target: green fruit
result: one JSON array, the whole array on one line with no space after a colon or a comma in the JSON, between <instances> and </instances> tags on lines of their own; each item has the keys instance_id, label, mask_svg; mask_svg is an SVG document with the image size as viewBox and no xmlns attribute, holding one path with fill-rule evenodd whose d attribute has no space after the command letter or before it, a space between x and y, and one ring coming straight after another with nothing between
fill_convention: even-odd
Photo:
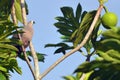
<instances>
[{"instance_id":1,"label":"green fruit","mask_svg":"<svg viewBox=\"0 0 120 80\"><path fill-rule=\"evenodd\" d=\"M118 22L118 19L116 14L111 12L109 12L105 13L102 17L102 25L107 29L111 29L111 28L116 26Z\"/></svg>"}]
</instances>

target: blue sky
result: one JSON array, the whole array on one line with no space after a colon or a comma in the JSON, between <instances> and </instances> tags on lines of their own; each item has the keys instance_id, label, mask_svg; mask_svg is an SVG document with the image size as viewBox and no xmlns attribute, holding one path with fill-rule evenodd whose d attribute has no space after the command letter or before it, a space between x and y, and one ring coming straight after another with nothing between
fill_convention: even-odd
<instances>
[{"instance_id":1,"label":"blue sky","mask_svg":"<svg viewBox=\"0 0 120 80\"><path fill-rule=\"evenodd\" d=\"M34 36L32 41L34 45L36 51L47 54L48 56L44 57L46 58L44 63L39 63L40 69L41 74L43 72L59 58L63 55L62 54L54 55L53 54L56 48L44 48L44 45L48 43L56 43L61 42L60 38L60 34L58 33L56 28L55 28L53 24L57 21L54 18L57 16L62 16L62 14L60 10L60 7L66 6L70 6L74 8L72 9L76 9L78 3L81 3L83 10L91 11L92 10L97 9L97 8L99 5L98 0L63 0L51 0L53 1L45 0L26 0L28 4L29 11L29 15L27 16L28 22L29 20L33 20L35 21L34 28ZM53 70L42 80L64 80L60 77L67 75L71 75L76 67L82 62L85 61L85 57L83 57L80 53L76 53L70 56L70 57L66 59L61 63ZM19 66L22 68L23 73L22 75L16 74L18 73L11 74L11 80L33 80L33 78L29 69L25 61L18 59ZM109 11L117 14L119 19L120 19L120 12L118 8L119 8L119 3L120 1L112 0L108 0L107 4L106 2L105 4ZM104 9L102 12L103 15L104 11ZM118 24L119 26L119 23Z\"/></svg>"}]
</instances>

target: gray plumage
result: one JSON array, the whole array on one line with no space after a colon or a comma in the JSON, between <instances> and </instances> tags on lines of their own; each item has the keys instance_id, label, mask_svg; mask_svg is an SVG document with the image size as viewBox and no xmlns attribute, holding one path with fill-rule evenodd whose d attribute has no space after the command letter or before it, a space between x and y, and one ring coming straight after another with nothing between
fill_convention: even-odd
<instances>
[{"instance_id":1,"label":"gray plumage","mask_svg":"<svg viewBox=\"0 0 120 80\"><path fill-rule=\"evenodd\" d=\"M29 21L25 27L23 29L23 33L21 33L21 40L22 38L23 45L25 49L29 46L29 42L32 40L33 32L33 21ZM19 55L22 51L22 50L21 46L17 45L15 45L16 49L17 47L19 51L18 52ZM18 35L16 34L14 34L13 37L14 38L18 39Z\"/></svg>"}]
</instances>

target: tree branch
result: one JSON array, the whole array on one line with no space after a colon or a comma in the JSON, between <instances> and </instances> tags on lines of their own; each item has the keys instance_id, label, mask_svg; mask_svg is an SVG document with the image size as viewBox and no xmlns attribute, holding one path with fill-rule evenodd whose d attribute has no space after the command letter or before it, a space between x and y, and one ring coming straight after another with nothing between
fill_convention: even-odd
<instances>
[{"instance_id":1,"label":"tree branch","mask_svg":"<svg viewBox=\"0 0 120 80\"><path fill-rule=\"evenodd\" d=\"M30 47L29 45L33 58L34 62L34 66L35 70L34 68L36 75L36 80L39 80L39 67L38 62L38 58L35 52L32 42L30 42Z\"/></svg>"},{"instance_id":2,"label":"tree branch","mask_svg":"<svg viewBox=\"0 0 120 80\"><path fill-rule=\"evenodd\" d=\"M14 0L11 1L13 1L12 4L11 16L14 24L17 25L17 21L16 17L14 4Z\"/></svg>"},{"instance_id":3,"label":"tree branch","mask_svg":"<svg viewBox=\"0 0 120 80\"><path fill-rule=\"evenodd\" d=\"M83 47L89 38L89 37L91 34L97 21L98 21L99 16L103 7L103 5L100 5L98 9L94 19L85 37L81 43L80 45L79 45L75 48L69 52L64 55L64 56L59 59L52 65L41 75L39 76L39 80L40 80L45 76L53 69L60 63L69 56L76 52L77 51L82 47Z\"/></svg>"},{"instance_id":4,"label":"tree branch","mask_svg":"<svg viewBox=\"0 0 120 80\"><path fill-rule=\"evenodd\" d=\"M35 80L38 80L38 76L39 76L39 65L38 65L38 60L36 56L36 53L35 53L34 47L33 47L32 42L30 41L30 45L29 46L30 46L31 53L33 57L33 60L34 60L34 70L32 69L32 66L30 65L30 63L26 54L25 50L23 51L24 52L24 56L25 56L26 61L33 75L33 76ZM20 3L21 3L21 12L22 12L23 23L25 27L27 25L27 18L26 17L25 1L24 0L20 0ZM24 48L24 47L23 47ZM35 71L35 72L34 72Z\"/></svg>"},{"instance_id":5,"label":"tree branch","mask_svg":"<svg viewBox=\"0 0 120 80\"><path fill-rule=\"evenodd\" d=\"M25 1L24 0L20 0L21 7L22 17L23 23L25 27L27 25L27 21L26 12L25 5Z\"/></svg>"}]
</instances>

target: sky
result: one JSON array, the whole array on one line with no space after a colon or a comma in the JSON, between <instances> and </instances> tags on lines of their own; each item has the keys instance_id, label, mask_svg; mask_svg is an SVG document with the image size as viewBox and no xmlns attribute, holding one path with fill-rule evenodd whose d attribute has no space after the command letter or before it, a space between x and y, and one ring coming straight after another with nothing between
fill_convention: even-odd
<instances>
[{"instance_id":1,"label":"sky","mask_svg":"<svg viewBox=\"0 0 120 80\"><path fill-rule=\"evenodd\" d=\"M60 10L60 8L64 6L68 6L73 7L74 11L75 10L79 2L82 6L83 10L91 11L92 10L97 9L99 5L98 0L51 0L53 1L45 0L26 0L28 4L29 14L27 17L27 19L28 21L33 20L35 21L34 28L34 35L32 41L34 45L35 50L38 52L43 53L48 55L45 58L45 62L43 63L41 62L39 63L40 73L42 73L51 65L58 59L64 55L60 54L55 55L53 54L54 52L57 48L44 48L45 44L52 43L58 43L62 41L60 38L61 35L57 32L57 30L53 24L58 21L55 20L56 15L57 16L62 16L62 14ZM84 57L79 53L75 52L77 53L75 53L66 59L62 62L47 75L41 80L63 80L61 76L72 75L73 71L83 62L85 61L85 57ZM34 80L30 71L25 61L23 61L18 58L17 60L19 65L22 69L23 74L21 75L20 75L16 73L11 73L11 80ZM111 13L112 11L118 15L118 19L120 19L120 15L119 6L118 8L120 1L112 0L108 0L108 1L105 5ZM104 10L103 9L102 14L104 14ZM120 23L118 23L118 27L120 24ZM33 64L32 62L31 64Z\"/></svg>"}]
</instances>

